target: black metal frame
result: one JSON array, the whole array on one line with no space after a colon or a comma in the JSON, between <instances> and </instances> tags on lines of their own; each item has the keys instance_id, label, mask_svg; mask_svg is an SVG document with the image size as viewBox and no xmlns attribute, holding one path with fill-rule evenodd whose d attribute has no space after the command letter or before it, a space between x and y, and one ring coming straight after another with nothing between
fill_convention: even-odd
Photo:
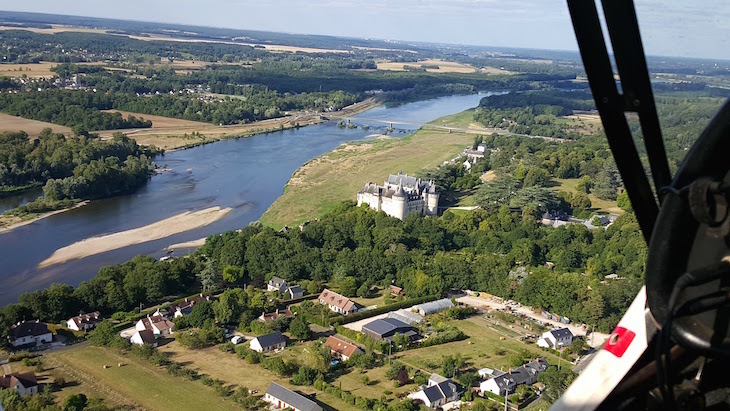
<instances>
[{"instance_id":1,"label":"black metal frame","mask_svg":"<svg viewBox=\"0 0 730 411\"><path fill-rule=\"evenodd\" d=\"M662 201L661 187L670 186L671 176L665 151L634 7L633 0L603 0L602 5L608 30L613 46L613 51L621 84L622 94L618 89L602 30L596 5L593 0L567 0L568 5L585 69L609 144L646 241L650 240L659 208L657 200ZM657 195L655 195L640 159L625 116L628 111L638 113L652 176Z\"/></svg>"}]
</instances>

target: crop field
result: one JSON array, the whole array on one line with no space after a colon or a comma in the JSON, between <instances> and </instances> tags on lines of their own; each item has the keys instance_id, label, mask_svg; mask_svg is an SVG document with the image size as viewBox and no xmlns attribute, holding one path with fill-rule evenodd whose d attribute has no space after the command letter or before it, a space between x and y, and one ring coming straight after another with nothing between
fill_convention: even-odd
<instances>
[{"instance_id":1,"label":"crop field","mask_svg":"<svg viewBox=\"0 0 730 411\"><path fill-rule=\"evenodd\" d=\"M13 77L21 77L24 75L30 78L51 77L55 76L55 73L50 70L58 63L44 62L39 62L41 63L17 64L0 64L0 76Z\"/></svg>"},{"instance_id":2,"label":"crop field","mask_svg":"<svg viewBox=\"0 0 730 411\"><path fill-rule=\"evenodd\" d=\"M0 133L5 132L11 132L24 131L31 137L37 137L44 128L51 128L54 132L58 132L66 134L71 133L71 129L67 127L55 124L18 117L2 113L0 113Z\"/></svg>"},{"instance_id":3,"label":"crop field","mask_svg":"<svg viewBox=\"0 0 730 411\"><path fill-rule=\"evenodd\" d=\"M404 66L409 66L420 67L421 65L434 66L438 66L438 68L427 68L425 71L435 73L473 73L477 70L472 66L455 62L451 62L437 59L428 59L430 60L425 60L409 62L381 62L377 64L377 70L405 71Z\"/></svg>"},{"instance_id":4,"label":"crop field","mask_svg":"<svg viewBox=\"0 0 730 411\"><path fill-rule=\"evenodd\" d=\"M389 174L400 171L411 175L425 168L433 168L454 157L467 145L473 142L473 136L463 133L423 129L410 136L398 139L392 138L380 140L345 144L332 151L309 162L296 171L285 188L284 194L278 198L261 218L262 223L274 227L295 224L320 216L333 208L342 201L355 200L357 192L368 182L383 182Z\"/></svg>"}]
</instances>

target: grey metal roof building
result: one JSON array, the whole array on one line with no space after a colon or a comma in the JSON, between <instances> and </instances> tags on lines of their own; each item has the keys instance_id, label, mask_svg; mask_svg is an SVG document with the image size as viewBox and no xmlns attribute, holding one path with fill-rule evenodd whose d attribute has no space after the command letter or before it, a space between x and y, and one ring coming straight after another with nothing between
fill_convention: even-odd
<instances>
[{"instance_id":1,"label":"grey metal roof building","mask_svg":"<svg viewBox=\"0 0 730 411\"><path fill-rule=\"evenodd\" d=\"M272 333L257 337L259 344L263 347L268 347L283 343L287 342L286 341L282 333L278 331Z\"/></svg>"},{"instance_id":2,"label":"grey metal roof building","mask_svg":"<svg viewBox=\"0 0 730 411\"><path fill-rule=\"evenodd\" d=\"M405 309L399 309L399 310L388 313L388 318L392 318L403 322L409 324L420 323L425 319L419 315Z\"/></svg>"},{"instance_id":3,"label":"grey metal roof building","mask_svg":"<svg viewBox=\"0 0 730 411\"><path fill-rule=\"evenodd\" d=\"M549 331L557 340L568 337L573 337L573 335L571 331L566 327L566 328L557 329Z\"/></svg>"},{"instance_id":4,"label":"grey metal roof building","mask_svg":"<svg viewBox=\"0 0 730 411\"><path fill-rule=\"evenodd\" d=\"M442 299L414 306L412 309L416 311L420 314L424 316L437 313L443 311L450 309L455 306L454 305L449 298Z\"/></svg>"},{"instance_id":5,"label":"grey metal roof building","mask_svg":"<svg viewBox=\"0 0 730 411\"><path fill-rule=\"evenodd\" d=\"M322 407L315 402L274 382L272 382L265 393L264 400L282 409L287 408L291 408L297 411L323 411Z\"/></svg>"},{"instance_id":6,"label":"grey metal roof building","mask_svg":"<svg viewBox=\"0 0 730 411\"><path fill-rule=\"evenodd\" d=\"M405 335L410 340L415 340L421 337L420 336L416 328L408 324L393 318L385 318L376 320L364 325L362 328L362 332L374 339L379 341L384 340L393 341L395 334Z\"/></svg>"}]
</instances>

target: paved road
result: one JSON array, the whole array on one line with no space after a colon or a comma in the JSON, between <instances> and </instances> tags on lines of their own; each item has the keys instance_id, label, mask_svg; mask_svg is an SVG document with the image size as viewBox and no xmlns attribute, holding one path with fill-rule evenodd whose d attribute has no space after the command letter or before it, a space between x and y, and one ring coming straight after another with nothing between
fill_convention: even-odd
<instances>
[{"instance_id":1,"label":"paved road","mask_svg":"<svg viewBox=\"0 0 730 411\"><path fill-rule=\"evenodd\" d=\"M510 306L483 298L470 296L457 297L457 301L475 307L487 307L493 309L503 309L510 307L513 311L527 316L533 319L544 323L548 323L555 327L566 327L572 332L574 336L585 336L586 332L583 328L573 324L564 324L557 321L547 319L538 314L534 313L530 307L522 306L520 307ZM598 332L594 332L592 337L587 337L586 342L594 348L602 346L604 342L608 339L608 335Z\"/></svg>"}]
</instances>

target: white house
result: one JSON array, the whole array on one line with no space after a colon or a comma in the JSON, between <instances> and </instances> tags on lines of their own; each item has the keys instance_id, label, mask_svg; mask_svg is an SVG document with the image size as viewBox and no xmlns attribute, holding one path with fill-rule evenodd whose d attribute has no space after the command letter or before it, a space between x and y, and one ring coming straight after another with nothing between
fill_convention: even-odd
<instances>
[{"instance_id":1,"label":"white house","mask_svg":"<svg viewBox=\"0 0 730 411\"><path fill-rule=\"evenodd\" d=\"M264 395L263 400L271 404L276 409L290 409L294 411L322 411L322 408L315 402L274 382L272 382Z\"/></svg>"},{"instance_id":2,"label":"white house","mask_svg":"<svg viewBox=\"0 0 730 411\"><path fill-rule=\"evenodd\" d=\"M98 323L102 321L102 317L98 311L92 313L86 314L82 314L71 318L67 320L67 328L77 331L87 331L95 328Z\"/></svg>"},{"instance_id":3,"label":"white house","mask_svg":"<svg viewBox=\"0 0 730 411\"><path fill-rule=\"evenodd\" d=\"M277 331L272 333L254 338L250 343L250 348L254 351L261 353L271 352L282 349L286 346L286 341L284 337L281 332Z\"/></svg>"},{"instance_id":4,"label":"white house","mask_svg":"<svg viewBox=\"0 0 730 411\"><path fill-rule=\"evenodd\" d=\"M537 340L537 345L541 347L546 348L558 349L569 346L571 344L573 339L573 335L569 329L564 327L564 328L557 329L546 332L542 334L541 338Z\"/></svg>"},{"instance_id":5,"label":"white house","mask_svg":"<svg viewBox=\"0 0 730 411\"><path fill-rule=\"evenodd\" d=\"M15 373L4 375L0 378L0 388L15 390L21 398L28 396L33 395L38 393L38 386L35 374L32 372L27 373ZM0 410L2 410L1 406Z\"/></svg>"},{"instance_id":6,"label":"white house","mask_svg":"<svg viewBox=\"0 0 730 411\"><path fill-rule=\"evenodd\" d=\"M130 342L136 345L142 345L147 344L157 348L158 343L152 330L142 330L140 331L136 331L134 335L131 337Z\"/></svg>"},{"instance_id":7,"label":"white house","mask_svg":"<svg viewBox=\"0 0 730 411\"><path fill-rule=\"evenodd\" d=\"M33 322L21 322L12 327L11 328L8 333L9 342L15 347L30 345L39 346L43 344L52 342L53 337L51 331L49 331L46 324L38 321Z\"/></svg>"},{"instance_id":8,"label":"white house","mask_svg":"<svg viewBox=\"0 0 730 411\"><path fill-rule=\"evenodd\" d=\"M518 385L525 384L534 384L537 380L538 375L548 368L548 364L544 359L540 358L521 366L506 373L495 370L490 379L480 382L480 389L482 393L488 391L501 396L505 396L513 393Z\"/></svg>"},{"instance_id":9,"label":"white house","mask_svg":"<svg viewBox=\"0 0 730 411\"><path fill-rule=\"evenodd\" d=\"M163 316L156 313L154 315L145 317L141 319L136 323L135 327L137 331L149 330L153 332L154 335L168 335L173 333L174 323L168 320Z\"/></svg>"},{"instance_id":10,"label":"white house","mask_svg":"<svg viewBox=\"0 0 730 411\"><path fill-rule=\"evenodd\" d=\"M408 394L407 398L422 402L426 407L433 408L441 407L451 402L460 400L461 390L459 386L451 380L434 373L429 379L428 386L422 388L416 392Z\"/></svg>"},{"instance_id":11,"label":"white house","mask_svg":"<svg viewBox=\"0 0 730 411\"><path fill-rule=\"evenodd\" d=\"M267 291L278 291L282 293L286 292L289 287L287 281L279 277L275 276L270 279L267 285Z\"/></svg>"},{"instance_id":12,"label":"white house","mask_svg":"<svg viewBox=\"0 0 730 411\"><path fill-rule=\"evenodd\" d=\"M337 293L327 289L324 289L319 296L319 302L328 306L331 311L341 314L346 315L357 311L357 305L349 299Z\"/></svg>"},{"instance_id":13,"label":"white house","mask_svg":"<svg viewBox=\"0 0 730 411\"><path fill-rule=\"evenodd\" d=\"M303 291L299 285L293 285L288 288L286 292L288 293L291 299L301 298L304 294Z\"/></svg>"}]
</instances>

